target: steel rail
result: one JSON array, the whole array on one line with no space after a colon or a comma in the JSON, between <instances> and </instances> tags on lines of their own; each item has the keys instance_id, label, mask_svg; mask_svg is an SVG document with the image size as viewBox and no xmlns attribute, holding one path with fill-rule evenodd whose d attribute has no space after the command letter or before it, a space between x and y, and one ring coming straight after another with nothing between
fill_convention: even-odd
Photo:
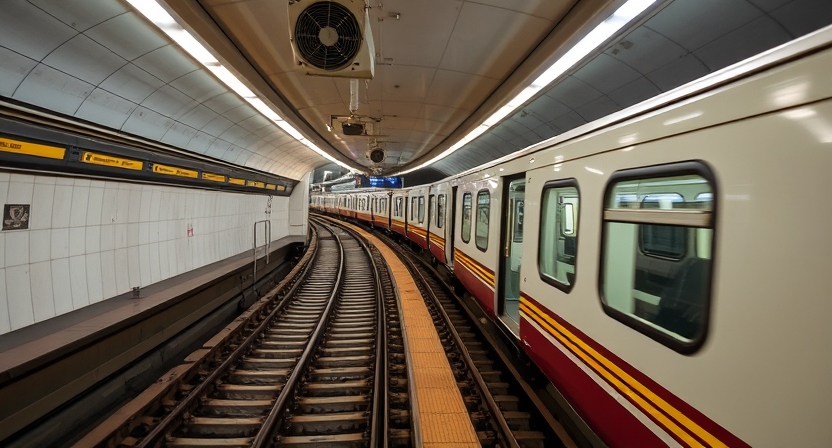
<instances>
[{"instance_id":1,"label":"steel rail","mask_svg":"<svg viewBox=\"0 0 832 448\"><path fill-rule=\"evenodd\" d=\"M339 271L327 304L315 329L308 341L307 345L274 403L262 426L252 441L251 448L263 448L269 445L272 437L275 425L284 412L289 399L296 387L314 353L318 348L319 342L325 331L331 313L343 283L346 259L343 245L340 238L335 232L331 232L339 247L340 263Z\"/></svg>"},{"instance_id":2,"label":"steel rail","mask_svg":"<svg viewBox=\"0 0 832 448\"><path fill-rule=\"evenodd\" d=\"M203 396L207 391L232 364L237 361L259 337L277 313L286 307L296 291L311 272L311 268L320 246L316 245L315 252L300 274L299 280L295 282L280 301L234 351L197 386L183 399L137 444L135 448L144 448L155 446L167 432L170 426L186 412L192 406L196 405L199 398Z\"/></svg>"}]
</instances>

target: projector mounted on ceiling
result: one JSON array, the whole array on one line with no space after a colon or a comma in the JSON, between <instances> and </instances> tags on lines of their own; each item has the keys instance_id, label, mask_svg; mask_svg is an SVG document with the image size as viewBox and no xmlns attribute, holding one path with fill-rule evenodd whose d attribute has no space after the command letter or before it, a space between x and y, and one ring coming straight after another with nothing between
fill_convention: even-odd
<instances>
[{"instance_id":1,"label":"projector mounted on ceiling","mask_svg":"<svg viewBox=\"0 0 832 448\"><path fill-rule=\"evenodd\" d=\"M288 6L289 30L296 67L308 75L354 78L373 78L375 53L368 11L364 0L289 0Z\"/></svg>"}]
</instances>

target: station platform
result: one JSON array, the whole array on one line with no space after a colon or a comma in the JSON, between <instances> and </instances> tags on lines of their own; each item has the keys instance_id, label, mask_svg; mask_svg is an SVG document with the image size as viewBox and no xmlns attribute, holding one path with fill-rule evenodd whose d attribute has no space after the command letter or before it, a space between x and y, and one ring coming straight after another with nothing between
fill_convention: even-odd
<instances>
[{"instance_id":1,"label":"station platform","mask_svg":"<svg viewBox=\"0 0 832 448\"><path fill-rule=\"evenodd\" d=\"M127 293L45 321L0 336L0 402L5 403L0 409L0 441L138 358L240 295L251 286L252 252L247 252L142 288L138 299ZM293 248L305 244L306 236L288 236L271 243L270 263L266 266L264 256L258 259L258 271L262 275L279 267Z\"/></svg>"},{"instance_id":2,"label":"station platform","mask_svg":"<svg viewBox=\"0 0 832 448\"><path fill-rule=\"evenodd\" d=\"M341 224L358 232L379 250L387 263L399 294L402 325L409 366L413 373L411 389L415 396L412 401L414 445L429 448L473 448L481 446L434 324L424 300L407 268L399 259L393 249L371 234L356 226L342 222Z\"/></svg>"}]
</instances>

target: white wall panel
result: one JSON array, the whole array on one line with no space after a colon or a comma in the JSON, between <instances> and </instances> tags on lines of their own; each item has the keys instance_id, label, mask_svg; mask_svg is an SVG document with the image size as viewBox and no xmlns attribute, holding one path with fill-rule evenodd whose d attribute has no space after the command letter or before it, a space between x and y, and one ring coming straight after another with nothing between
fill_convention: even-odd
<instances>
[{"instance_id":1,"label":"white wall panel","mask_svg":"<svg viewBox=\"0 0 832 448\"><path fill-rule=\"evenodd\" d=\"M30 229L0 232L0 334L20 328L128 292L135 286L142 287L250 250L253 242L253 225L255 221L270 219L273 241L291 234L304 234L307 197L305 180L296 188L292 198L274 197L271 201L271 214L267 214L269 199L265 196L213 192L172 187L41 176L0 174L0 198L7 203L31 204ZM290 232L289 213L298 213Z\"/></svg>"}]
</instances>

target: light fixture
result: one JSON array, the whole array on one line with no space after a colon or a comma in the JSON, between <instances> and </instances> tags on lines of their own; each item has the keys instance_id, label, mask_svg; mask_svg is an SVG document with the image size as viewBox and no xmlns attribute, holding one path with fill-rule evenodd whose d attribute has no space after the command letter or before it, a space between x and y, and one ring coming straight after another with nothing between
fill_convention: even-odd
<instances>
[{"instance_id":1,"label":"light fixture","mask_svg":"<svg viewBox=\"0 0 832 448\"><path fill-rule=\"evenodd\" d=\"M657 0L629 0L610 16L591 31L555 62L527 87L493 114L484 120L482 124L470 132L456 143L432 159L413 168L395 173L404 174L426 167L441 160L484 133L489 128L495 125L524 104L541 90L556 80L568 70L605 42L653 4Z\"/></svg>"},{"instance_id":2,"label":"light fixture","mask_svg":"<svg viewBox=\"0 0 832 448\"><path fill-rule=\"evenodd\" d=\"M355 168L338 160L307 139L281 116L263 101L236 76L219 62L205 47L186 30L163 8L154 0L127 0L131 5L174 41L181 48L210 71L225 85L247 102L266 118L278 125L281 129L304 145L325 158L347 169L354 170Z\"/></svg>"}]
</instances>

